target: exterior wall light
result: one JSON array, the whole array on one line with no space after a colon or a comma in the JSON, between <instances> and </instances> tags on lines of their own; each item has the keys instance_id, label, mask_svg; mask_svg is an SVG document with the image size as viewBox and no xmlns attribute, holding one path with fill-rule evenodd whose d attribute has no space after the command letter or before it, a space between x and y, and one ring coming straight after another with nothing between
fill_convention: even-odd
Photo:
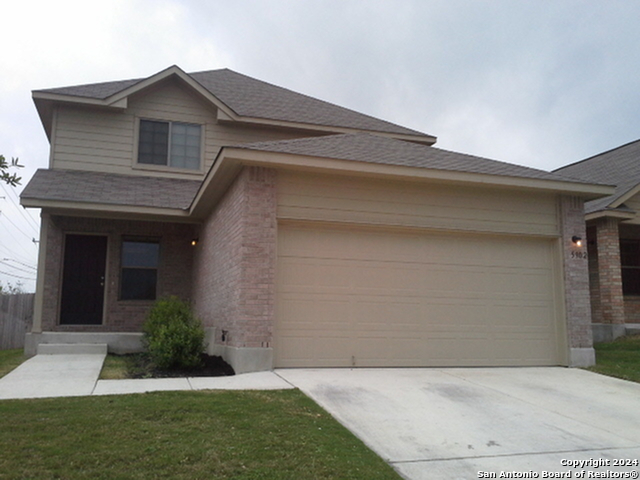
<instances>
[{"instance_id":1,"label":"exterior wall light","mask_svg":"<svg viewBox=\"0 0 640 480\"><path fill-rule=\"evenodd\" d=\"M194 238L191 240L191 244L192 246L196 246L198 243L198 238Z\"/></svg>"},{"instance_id":2,"label":"exterior wall light","mask_svg":"<svg viewBox=\"0 0 640 480\"><path fill-rule=\"evenodd\" d=\"M571 239L574 245L578 247L582 247L583 243L583 241L581 237L577 236L572 236L572 239Z\"/></svg>"}]
</instances>

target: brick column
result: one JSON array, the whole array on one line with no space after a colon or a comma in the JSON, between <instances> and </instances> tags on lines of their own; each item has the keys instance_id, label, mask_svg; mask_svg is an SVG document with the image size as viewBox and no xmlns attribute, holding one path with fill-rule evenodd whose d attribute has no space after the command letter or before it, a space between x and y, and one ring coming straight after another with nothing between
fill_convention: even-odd
<instances>
[{"instance_id":1,"label":"brick column","mask_svg":"<svg viewBox=\"0 0 640 480\"><path fill-rule=\"evenodd\" d=\"M618 220L606 217L598 220L596 225L597 235L598 275L599 281L602 322L606 324L625 324L621 271Z\"/></svg>"},{"instance_id":2,"label":"brick column","mask_svg":"<svg viewBox=\"0 0 640 480\"><path fill-rule=\"evenodd\" d=\"M566 319L570 366L589 366L595 364L595 353L593 346L587 253L586 244L586 228L584 216L584 204L582 199L578 197L562 196L560 202L561 236L564 272ZM583 244L579 247L571 240L575 235L582 239Z\"/></svg>"}]
</instances>

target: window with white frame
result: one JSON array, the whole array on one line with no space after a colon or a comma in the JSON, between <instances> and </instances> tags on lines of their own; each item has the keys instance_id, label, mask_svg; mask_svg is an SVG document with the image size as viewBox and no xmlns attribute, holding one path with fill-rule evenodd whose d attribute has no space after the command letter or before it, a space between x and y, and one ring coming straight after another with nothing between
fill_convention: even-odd
<instances>
[{"instance_id":1,"label":"window with white frame","mask_svg":"<svg viewBox=\"0 0 640 480\"><path fill-rule=\"evenodd\" d=\"M138 164L156 165L195 170L199 170L201 163L201 126L196 124L147 120L140 120L138 152Z\"/></svg>"}]
</instances>

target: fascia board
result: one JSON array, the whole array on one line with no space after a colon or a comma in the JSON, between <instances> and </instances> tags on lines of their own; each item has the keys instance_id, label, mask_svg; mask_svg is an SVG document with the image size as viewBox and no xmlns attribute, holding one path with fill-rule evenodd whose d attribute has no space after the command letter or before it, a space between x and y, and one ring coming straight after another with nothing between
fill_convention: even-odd
<instances>
[{"instance_id":1,"label":"fascia board","mask_svg":"<svg viewBox=\"0 0 640 480\"><path fill-rule=\"evenodd\" d=\"M414 167L389 165L288 154L256 151L247 149L225 147L224 159L235 159L246 165L254 164L266 166L298 168L310 170L329 170L359 175L391 176L405 179L437 181L514 188L522 188L549 191L580 196L586 199L592 199L610 195L614 192L614 187L606 185L577 183L551 180L522 178L466 172L461 172Z\"/></svg>"},{"instance_id":2,"label":"fascia board","mask_svg":"<svg viewBox=\"0 0 640 480\"><path fill-rule=\"evenodd\" d=\"M608 205L608 208L616 208L626 202L631 198L639 193L640 193L640 184L637 184Z\"/></svg>"},{"instance_id":3,"label":"fascia board","mask_svg":"<svg viewBox=\"0 0 640 480\"><path fill-rule=\"evenodd\" d=\"M220 110L221 110L231 118L234 118L235 114L231 109L208 90L177 66L174 65L131 86L126 89L111 96L106 100L111 104L121 100L135 93L163 80L172 76L178 77L190 87Z\"/></svg>"},{"instance_id":4,"label":"fascia board","mask_svg":"<svg viewBox=\"0 0 640 480\"><path fill-rule=\"evenodd\" d=\"M62 211L64 210L79 211L87 213L92 212L132 214L168 218L187 218L189 214L187 210L166 208L138 206L118 205L98 203L37 199L39 198L26 198L22 197L20 200L21 205L26 208L38 208Z\"/></svg>"},{"instance_id":5,"label":"fascia board","mask_svg":"<svg viewBox=\"0 0 640 480\"><path fill-rule=\"evenodd\" d=\"M329 134L376 133L376 135L394 139L403 140L430 146L436 143L437 137L429 135L417 135L394 133L335 126L314 124L271 119L256 117L239 116L235 114L229 115L222 115L218 114L218 121L223 122L233 122L244 123L250 125L255 125L276 127L292 129L315 132L325 132Z\"/></svg>"},{"instance_id":6,"label":"fascia board","mask_svg":"<svg viewBox=\"0 0 640 480\"><path fill-rule=\"evenodd\" d=\"M610 210L606 209L586 214L584 219L588 221L603 218L613 218L623 220L631 220L636 218L636 212Z\"/></svg>"},{"instance_id":7,"label":"fascia board","mask_svg":"<svg viewBox=\"0 0 640 480\"><path fill-rule=\"evenodd\" d=\"M53 102L70 103L91 106L109 107L123 110L127 108L128 102L128 97L165 79L171 76L177 76L187 84L219 109L223 111L231 118L237 117L233 111L205 88L177 66L172 66L152 76L142 80L131 86L104 99L100 99L38 91L32 92L32 96L37 105L38 100L44 100Z\"/></svg>"}]
</instances>

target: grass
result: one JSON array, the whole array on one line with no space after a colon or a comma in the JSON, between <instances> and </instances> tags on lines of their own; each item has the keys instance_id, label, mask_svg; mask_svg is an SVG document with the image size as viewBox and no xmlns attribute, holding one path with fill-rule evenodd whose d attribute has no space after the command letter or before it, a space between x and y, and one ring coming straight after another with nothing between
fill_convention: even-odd
<instances>
[{"instance_id":1,"label":"grass","mask_svg":"<svg viewBox=\"0 0 640 480\"><path fill-rule=\"evenodd\" d=\"M108 354L105 359L99 378L103 380L114 380L130 378L129 371L132 363L131 356L125 355L118 355Z\"/></svg>"},{"instance_id":2,"label":"grass","mask_svg":"<svg viewBox=\"0 0 640 480\"><path fill-rule=\"evenodd\" d=\"M596 365L588 369L591 371L631 381L640 383L640 335L635 335L619 338L612 342L602 343L594 345L596 353Z\"/></svg>"},{"instance_id":3,"label":"grass","mask_svg":"<svg viewBox=\"0 0 640 480\"><path fill-rule=\"evenodd\" d=\"M400 479L393 470L333 418L297 389L279 391L161 392L133 395L0 401L0 479L34 478L43 479L136 479L157 478L196 479Z\"/></svg>"},{"instance_id":4,"label":"grass","mask_svg":"<svg viewBox=\"0 0 640 480\"><path fill-rule=\"evenodd\" d=\"M1 378L17 367L29 357L25 357L23 349L12 349L10 350L0 350L0 378Z\"/></svg>"}]
</instances>

